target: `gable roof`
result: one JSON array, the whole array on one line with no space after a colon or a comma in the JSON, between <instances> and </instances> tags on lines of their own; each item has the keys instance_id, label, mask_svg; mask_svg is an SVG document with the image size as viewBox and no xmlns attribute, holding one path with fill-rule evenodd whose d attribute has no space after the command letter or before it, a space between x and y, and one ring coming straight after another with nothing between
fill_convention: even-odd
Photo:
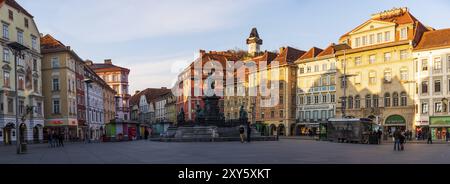
<instances>
[{"instance_id":1,"label":"gable roof","mask_svg":"<svg viewBox=\"0 0 450 184\"><path fill-rule=\"evenodd\" d=\"M34 18L29 12L18 3L14 0L3 0L1 1L0 2L1 5L2 1L5 1L6 4L18 10L19 12L24 14L32 18Z\"/></svg>"},{"instance_id":2,"label":"gable roof","mask_svg":"<svg viewBox=\"0 0 450 184\"><path fill-rule=\"evenodd\" d=\"M417 46L413 49L415 50L423 50L437 48L449 48L450 46L450 28L446 28L448 29L444 29L438 30L425 32Z\"/></svg>"},{"instance_id":3,"label":"gable roof","mask_svg":"<svg viewBox=\"0 0 450 184\"><path fill-rule=\"evenodd\" d=\"M63 43L56 39L52 36L50 34L46 34L46 35L40 38L41 48L42 49L49 49L62 48L66 48L66 47Z\"/></svg>"},{"instance_id":4,"label":"gable roof","mask_svg":"<svg viewBox=\"0 0 450 184\"><path fill-rule=\"evenodd\" d=\"M309 59L315 58L318 55L322 52L323 52L323 50L319 48L315 47L312 48L307 52L300 57L300 60Z\"/></svg>"},{"instance_id":5,"label":"gable roof","mask_svg":"<svg viewBox=\"0 0 450 184\"><path fill-rule=\"evenodd\" d=\"M116 71L114 70L125 71L127 73L131 72L130 71L129 69L115 65L111 63L91 63L91 61L86 61L87 65L91 68L96 72L109 71Z\"/></svg>"},{"instance_id":6,"label":"gable roof","mask_svg":"<svg viewBox=\"0 0 450 184\"><path fill-rule=\"evenodd\" d=\"M83 61L70 47L65 45L61 42L49 34L46 35L40 38L41 53L44 54L58 52L69 52L75 59L79 61Z\"/></svg>"},{"instance_id":7,"label":"gable roof","mask_svg":"<svg viewBox=\"0 0 450 184\"><path fill-rule=\"evenodd\" d=\"M280 48L280 52L276 58L275 57L274 61L278 61L280 65L289 64L293 63L306 53L305 51L296 49L288 46L289 47L284 47Z\"/></svg>"},{"instance_id":8,"label":"gable roof","mask_svg":"<svg viewBox=\"0 0 450 184\"><path fill-rule=\"evenodd\" d=\"M319 57L331 55L335 53L335 51L336 51L334 46L336 45L333 43L331 44L319 54L315 57Z\"/></svg>"},{"instance_id":9,"label":"gable roof","mask_svg":"<svg viewBox=\"0 0 450 184\"><path fill-rule=\"evenodd\" d=\"M165 95L169 93L171 93L171 89L163 88L148 88L134 95L130 98L130 106L139 105L139 104L141 97L142 96L144 95L148 103L151 103L160 97L160 96Z\"/></svg>"},{"instance_id":10,"label":"gable roof","mask_svg":"<svg viewBox=\"0 0 450 184\"><path fill-rule=\"evenodd\" d=\"M352 32L358 29L362 26L370 22L377 21L392 23L395 23L396 25L411 24L415 24L419 21L419 24L423 24L411 14L407 8L401 8L399 9L395 9L387 11L372 15L371 19L368 20L358 26L340 37L342 40L342 38L347 36Z\"/></svg>"}]
</instances>

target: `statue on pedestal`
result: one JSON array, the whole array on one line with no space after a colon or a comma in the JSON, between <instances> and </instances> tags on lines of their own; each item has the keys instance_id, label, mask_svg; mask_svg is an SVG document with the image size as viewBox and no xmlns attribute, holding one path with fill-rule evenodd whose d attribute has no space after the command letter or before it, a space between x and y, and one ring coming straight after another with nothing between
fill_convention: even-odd
<instances>
[{"instance_id":1,"label":"statue on pedestal","mask_svg":"<svg viewBox=\"0 0 450 184\"><path fill-rule=\"evenodd\" d=\"M201 108L199 104L197 104L196 109L196 115L195 119L196 123L203 124L204 122L205 117L204 117L205 115L203 114L205 114L203 109Z\"/></svg>"},{"instance_id":2,"label":"statue on pedestal","mask_svg":"<svg viewBox=\"0 0 450 184\"><path fill-rule=\"evenodd\" d=\"M178 115L177 116L177 122L180 126L180 124L184 124L185 122L185 117L184 108L181 108L181 109Z\"/></svg>"},{"instance_id":3,"label":"statue on pedestal","mask_svg":"<svg viewBox=\"0 0 450 184\"><path fill-rule=\"evenodd\" d=\"M241 123L246 124L248 123L248 114L245 109L243 104L240 109L240 118L239 118Z\"/></svg>"}]
</instances>

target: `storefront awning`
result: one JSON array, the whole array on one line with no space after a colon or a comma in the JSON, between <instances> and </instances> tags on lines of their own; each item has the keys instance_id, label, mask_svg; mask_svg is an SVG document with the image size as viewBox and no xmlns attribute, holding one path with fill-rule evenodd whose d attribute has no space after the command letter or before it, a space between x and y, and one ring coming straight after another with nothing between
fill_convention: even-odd
<instances>
[{"instance_id":1,"label":"storefront awning","mask_svg":"<svg viewBox=\"0 0 450 184\"><path fill-rule=\"evenodd\" d=\"M402 126L406 125L406 121L404 117L399 115L392 115L393 116L390 116L386 119L385 124L385 125L390 126Z\"/></svg>"}]
</instances>

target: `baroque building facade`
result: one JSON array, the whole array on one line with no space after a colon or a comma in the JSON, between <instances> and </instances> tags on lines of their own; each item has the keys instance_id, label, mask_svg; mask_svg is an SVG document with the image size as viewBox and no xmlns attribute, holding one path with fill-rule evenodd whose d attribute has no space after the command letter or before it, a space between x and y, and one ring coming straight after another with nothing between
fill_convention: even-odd
<instances>
[{"instance_id":1,"label":"baroque building facade","mask_svg":"<svg viewBox=\"0 0 450 184\"><path fill-rule=\"evenodd\" d=\"M383 127L385 134L384 139L392 135L396 129L407 130L413 130L413 125L415 121L415 106L414 99L416 84L414 60L412 56L412 50L421 38L423 33L430 30L419 21L405 8L398 8L372 15L370 19L341 37L339 43L351 45L351 49L347 49L337 52L337 76L340 80L337 84L337 96L339 99L337 111L337 116L341 117L346 116L362 118L370 118Z\"/></svg>"},{"instance_id":2,"label":"baroque building facade","mask_svg":"<svg viewBox=\"0 0 450 184\"><path fill-rule=\"evenodd\" d=\"M44 115L43 110L44 106L42 88L41 58L42 58L39 38L40 34L32 15L14 0L5 0L0 3L0 18L2 29L2 33L0 37L1 68L0 83L0 143L8 145L13 144L17 139L16 127L20 125L20 138L25 142L41 142L43 139ZM17 57L17 68L15 68L15 57L13 52L8 46L12 41L29 48L21 52L21 56ZM29 108L32 108L32 114L27 116L24 122L16 122L15 115L19 114L19 121ZM16 72L17 74L17 90L15 86ZM14 98L18 95L18 101ZM18 112L16 111L18 105Z\"/></svg>"}]
</instances>

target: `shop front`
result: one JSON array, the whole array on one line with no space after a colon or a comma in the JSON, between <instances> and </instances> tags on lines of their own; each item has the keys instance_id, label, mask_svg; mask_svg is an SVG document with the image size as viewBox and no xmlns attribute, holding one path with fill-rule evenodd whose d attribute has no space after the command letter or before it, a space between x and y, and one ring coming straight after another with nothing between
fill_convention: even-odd
<instances>
[{"instance_id":1,"label":"shop front","mask_svg":"<svg viewBox=\"0 0 450 184\"><path fill-rule=\"evenodd\" d=\"M416 121L415 127L415 131L417 140L426 140L428 137L430 131L430 127L428 126L430 125L428 120L424 121Z\"/></svg>"},{"instance_id":2,"label":"shop front","mask_svg":"<svg viewBox=\"0 0 450 184\"><path fill-rule=\"evenodd\" d=\"M296 128L296 135L299 136L310 136L317 135L319 132L319 127L320 123L297 123Z\"/></svg>"},{"instance_id":3,"label":"shop front","mask_svg":"<svg viewBox=\"0 0 450 184\"><path fill-rule=\"evenodd\" d=\"M392 115L387 118L386 119L384 126L383 139L386 140L393 138L394 134L395 131L398 130L402 131L406 130L406 121L404 117L400 115Z\"/></svg>"},{"instance_id":4,"label":"shop front","mask_svg":"<svg viewBox=\"0 0 450 184\"><path fill-rule=\"evenodd\" d=\"M78 124L76 119L54 119L52 120L46 120L45 124L44 133L44 138L48 140L49 134L54 133L58 133L56 134L62 133L64 134L65 140L76 140L78 137Z\"/></svg>"},{"instance_id":5,"label":"shop front","mask_svg":"<svg viewBox=\"0 0 450 184\"><path fill-rule=\"evenodd\" d=\"M447 136L447 132L450 132L450 116L443 116L435 117L437 116L433 117L430 117L430 127L431 135L433 140L446 140L448 135Z\"/></svg>"}]
</instances>

